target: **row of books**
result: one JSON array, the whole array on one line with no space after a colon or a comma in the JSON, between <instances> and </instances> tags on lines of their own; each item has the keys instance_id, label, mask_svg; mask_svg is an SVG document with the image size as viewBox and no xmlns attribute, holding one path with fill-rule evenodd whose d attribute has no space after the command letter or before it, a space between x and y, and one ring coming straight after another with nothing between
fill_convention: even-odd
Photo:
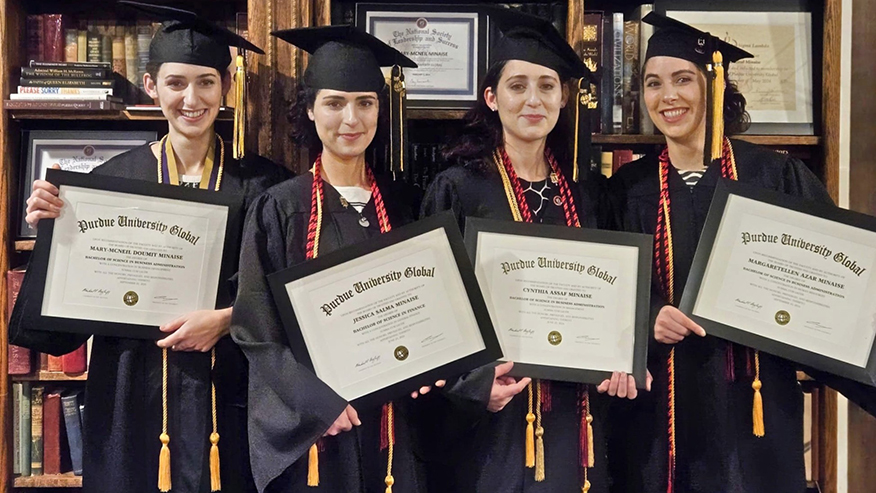
<instances>
[{"instance_id":1,"label":"row of books","mask_svg":"<svg viewBox=\"0 0 876 493\"><path fill-rule=\"evenodd\" d=\"M604 152L600 146L593 146L594 165L596 163L595 158L599 157L599 172L608 179L623 165L642 158L645 154L639 154L630 149L623 149L605 150Z\"/></svg>"},{"instance_id":2,"label":"row of books","mask_svg":"<svg viewBox=\"0 0 876 493\"><path fill-rule=\"evenodd\" d=\"M28 62L38 62L36 67L32 63L22 69L21 87L50 88L56 92L17 91L21 94L65 94L57 89L63 88L116 89L111 95L132 104L152 102L143 90L143 78L149 58L149 47L153 36L161 24L142 19L130 22L97 21L90 19L76 19L66 14L27 15L26 28L26 40L27 58ZM101 70L108 68L108 72L94 72L71 81L73 72L37 71L31 70L49 68L74 69L83 67ZM227 28L245 37L247 26L247 17L245 13L237 13L234 20L225 23ZM54 66L39 65L39 62L89 63L98 65L80 65ZM13 99L21 100L48 99L43 98L18 97ZM97 93L83 93L79 95L87 95L93 100ZM53 74L45 77L35 77L35 73ZM76 99L64 97L53 100L72 100ZM87 109L116 109L112 108L82 108ZM108 83L108 79L114 79L114 83Z\"/></svg>"},{"instance_id":3,"label":"row of books","mask_svg":"<svg viewBox=\"0 0 876 493\"><path fill-rule=\"evenodd\" d=\"M653 10L653 4L645 4L636 8L627 19L622 12L611 12L589 11L584 13L583 59L599 80L597 91L599 111L593 112L591 124L594 131L605 134L654 134L654 127L648 115L641 93L641 66L648 40L653 33L653 26L641 22L642 17Z\"/></svg>"},{"instance_id":4,"label":"row of books","mask_svg":"<svg viewBox=\"0 0 876 493\"><path fill-rule=\"evenodd\" d=\"M28 382L16 382L12 384L13 452L13 475L34 476L66 473L71 471L76 475L82 475L82 433L85 410L83 394L80 390L65 391Z\"/></svg>"},{"instance_id":5,"label":"row of books","mask_svg":"<svg viewBox=\"0 0 876 493\"><path fill-rule=\"evenodd\" d=\"M87 370L89 354L87 342L71 353L61 356L54 356L9 344L8 351L8 375L28 375L38 371L61 372L74 375L83 373ZM8 271L6 276L7 286L7 313L11 315L13 308L18 296L25 273L24 268L19 268Z\"/></svg>"},{"instance_id":6,"label":"row of books","mask_svg":"<svg viewBox=\"0 0 876 493\"><path fill-rule=\"evenodd\" d=\"M10 103L7 107L29 108L40 103L55 104L62 102L87 103L88 109L124 109L123 100L132 98L138 88L112 70L112 65L104 62L49 62L31 61L28 66L21 67L21 76L17 92L10 95Z\"/></svg>"}]
</instances>

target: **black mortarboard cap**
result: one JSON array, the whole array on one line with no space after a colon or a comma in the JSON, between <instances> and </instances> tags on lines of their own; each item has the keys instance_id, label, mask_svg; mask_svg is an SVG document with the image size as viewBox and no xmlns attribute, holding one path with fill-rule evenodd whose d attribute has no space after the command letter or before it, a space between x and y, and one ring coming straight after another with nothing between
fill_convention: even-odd
<instances>
[{"instance_id":1,"label":"black mortarboard cap","mask_svg":"<svg viewBox=\"0 0 876 493\"><path fill-rule=\"evenodd\" d=\"M230 46L265 54L262 50L242 37L225 28L205 19L193 12L166 6L149 4L125 0L121 0L120 3L146 13L162 22L161 28L156 32L150 44L149 59L151 63L182 63L215 68L223 75L231 63Z\"/></svg>"},{"instance_id":2,"label":"black mortarboard cap","mask_svg":"<svg viewBox=\"0 0 876 493\"><path fill-rule=\"evenodd\" d=\"M379 92L385 86L385 77L380 67L397 66L416 69L417 64L397 50L372 35L349 25L336 26L310 27L275 31L271 34L311 54L303 79L307 86L314 89L329 89L348 92Z\"/></svg>"},{"instance_id":3,"label":"black mortarboard cap","mask_svg":"<svg viewBox=\"0 0 876 493\"><path fill-rule=\"evenodd\" d=\"M649 40L644 62L655 56L666 56L684 59L701 66L713 63L713 51L720 51L725 65L747 58L753 58L752 54L709 34L689 25L652 11L641 20L656 27L655 32Z\"/></svg>"},{"instance_id":4,"label":"black mortarboard cap","mask_svg":"<svg viewBox=\"0 0 876 493\"><path fill-rule=\"evenodd\" d=\"M499 7L486 7L491 22L495 22L501 34L495 45L491 47L491 64L508 60L521 60L551 68L557 72L562 79L586 77L591 80L592 74L575 51L559 33L550 21L512 9Z\"/></svg>"}]
</instances>

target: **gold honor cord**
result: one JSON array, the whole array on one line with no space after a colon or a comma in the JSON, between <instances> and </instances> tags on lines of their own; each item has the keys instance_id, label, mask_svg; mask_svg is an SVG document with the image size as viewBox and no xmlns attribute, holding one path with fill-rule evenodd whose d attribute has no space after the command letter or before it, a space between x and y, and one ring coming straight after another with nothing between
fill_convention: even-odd
<instances>
[{"instance_id":1,"label":"gold honor cord","mask_svg":"<svg viewBox=\"0 0 876 493\"><path fill-rule=\"evenodd\" d=\"M167 368L168 352L167 348L162 348L162 432L159 437L162 444L159 458L158 489L163 493L170 491L172 487L168 426L168 398L167 385L168 373ZM218 446L219 438L217 420L215 383L212 379L212 371L215 365L216 352L215 347L211 349L211 398L212 432L209 437L211 445L210 456L211 491L221 491L220 467ZM216 140L220 150L220 158L218 168L215 172L215 180L214 191L219 191L224 170L224 140L216 133L216 139L212 140L205 157L204 167L199 184L199 189L208 189L214 176ZM169 137L165 135L160 142L160 151L158 161L158 184L164 183L164 175L166 171L168 178L167 184L179 186L180 182L176 160Z\"/></svg>"},{"instance_id":2,"label":"gold honor cord","mask_svg":"<svg viewBox=\"0 0 876 493\"><path fill-rule=\"evenodd\" d=\"M236 69L233 78L235 88L233 126L233 157L238 160L242 159L245 154L246 108L246 100L245 96L246 86L246 81L245 60L243 54L237 54L235 61Z\"/></svg>"}]
</instances>

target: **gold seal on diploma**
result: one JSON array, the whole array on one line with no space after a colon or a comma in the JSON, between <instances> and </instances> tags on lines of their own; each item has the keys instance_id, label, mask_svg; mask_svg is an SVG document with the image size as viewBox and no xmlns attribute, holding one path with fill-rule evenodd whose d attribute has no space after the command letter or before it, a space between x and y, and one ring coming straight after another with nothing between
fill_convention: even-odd
<instances>
[{"instance_id":1,"label":"gold seal on diploma","mask_svg":"<svg viewBox=\"0 0 876 493\"><path fill-rule=\"evenodd\" d=\"M404 346L398 346L394 351L394 355L396 359L400 361L404 361L409 355L409 350Z\"/></svg>"},{"instance_id":2,"label":"gold seal on diploma","mask_svg":"<svg viewBox=\"0 0 876 493\"><path fill-rule=\"evenodd\" d=\"M124 303L128 306L133 306L137 304L139 300L139 297L137 293L133 291L129 291L124 294L123 299Z\"/></svg>"},{"instance_id":3,"label":"gold seal on diploma","mask_svg":"<svg viewBox=\"0 0 876 493\"><path fill-rule=\"evenodd\" d=\"M784 310L779 310L775 316L775 320L778 324L783 326L788 324L791 318L788 312Z\"/></svg>"},{"instance_id":4,"label":"gold seal on diploma","mask_svg":"<svg viewBox=\"0 0 876 493\"><path fill-rule=\"evenodd\" d=\"M548 335L548 341L551 345L558 346L562 341L562 335L560 332L556 331L551 331Z\"/></svg>"}]
</instances>

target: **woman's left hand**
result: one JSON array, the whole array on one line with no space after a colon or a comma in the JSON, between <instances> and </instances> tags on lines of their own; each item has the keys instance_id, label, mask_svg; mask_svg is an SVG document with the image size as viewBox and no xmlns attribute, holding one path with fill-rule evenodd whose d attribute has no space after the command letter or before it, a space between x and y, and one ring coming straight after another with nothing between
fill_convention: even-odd
<instances>
[{"instance_id":1,"label":"woman's left hand","mask_svg":"<svg viewBox=\"0 0 876 493\"><path fill-rule=\"evenodd\" d=\"M156 342L160 348L168 348L174 351L193 351L206 352L212 349L218 340L229 333L232 307L219 310L201 310L188 313L160 327L160 331L171 334Z\"/></svg>"},{"instance_id":2,"label":"woman's left hand","mask_svg":"<svg viewBox=\"0 0 876 493\"><path fill-rule=\"evenodd\" d=\"M634 377L623 372L613 372L611 378L603 381L597 388L598 393L607 393L611 396L616 396L620 398L627 398L631 400L637 397L638 391ZM653 378L648 370L646 380L646 390L650 392Z\"/></svg>"},{"instance_id":3,"label":"woman's left hand","mask_svg":"<svg viewBox=\"0 0 876 493\"><path fill-rule=\"evenodd\" d=\"M423 386L417 391L412 392L411 395L412 398L415 399L420 395L424 395L431 391L432 386ZM435 382L434 386L438 388L442 388L446 385L446 380L439 380Z\"/></svg>"}]
</instances>

